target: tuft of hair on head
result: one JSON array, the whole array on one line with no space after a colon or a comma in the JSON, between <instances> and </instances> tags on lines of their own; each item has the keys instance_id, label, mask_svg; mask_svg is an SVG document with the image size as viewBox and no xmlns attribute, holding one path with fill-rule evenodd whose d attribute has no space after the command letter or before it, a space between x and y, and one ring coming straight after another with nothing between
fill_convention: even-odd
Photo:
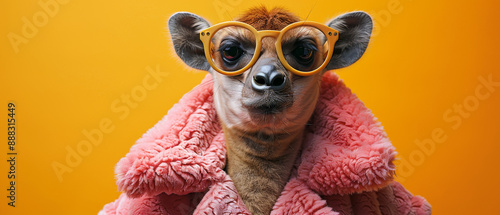
<instances>
[{"instance_id":1,"label":"tuft of hair on head","mask_svg":"<svg viewBox=\"0 0 500 215\"><path fill-rule=\"evenodd\" d=\"M235 20L246 23L252 26L257 30L280 30L292 23L300 21L299 17L287 10L281 7L276 7L269 10L264 6L263 5L251 8L244 13L238 18Z\"/></svg>"}]
</instances>

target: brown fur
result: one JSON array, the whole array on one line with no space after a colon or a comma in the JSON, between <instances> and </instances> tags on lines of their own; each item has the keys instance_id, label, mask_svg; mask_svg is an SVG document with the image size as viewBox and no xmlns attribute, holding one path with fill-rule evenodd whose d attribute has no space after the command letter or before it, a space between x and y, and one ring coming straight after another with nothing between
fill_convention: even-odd
<instances>
[{"instance_id":1,"label":"brown fur","mask_svg":"<svg viewBox=\"0 0 500 215\"><path fill-rule=\"evenodd\" d=\"M274 8L268 11L264 5L259 7L255 7L248 10L239 18L235 21L240 21L252 25L255 29L260 30L280 30L292 23L300 21L300 18L285 9L278 7Z\"/></svg>"},{"instance_id":2,"label":"brown fur","mask_svg":"<svg viewBox=\"0 0 500 215\"><path fill-rule=\"evenodd\" d=\"M264 129L260 124L253 126L247 126L243 128L229 127L223 124L226 141L228 157L226 170L234 182L237 190L245 204L252 214L269 214L271 210L289 178L295 161L300 150L305 122L310 114L305 111L299 113L307 118L297 121L304 121L303 124L297 125L291 125L285 128L268 127ZM300 21L298 17L282 8L275 8L268 10L263 6L250 9L239 18L237 20L251 25L258 30L280 30L290 24L295 22ZM266 63L265 59L279 61L275 53L274 46L275 38L265 38L269 40L263 42L263 49L267 49L266 54L253 66L258 68L260 63ZM311 96L310 104L315 104L314 96ZM252 77L252 71L248 71L247 75ZM244 88L247 90L251 88Z\"/></svg>"}]
</instances>

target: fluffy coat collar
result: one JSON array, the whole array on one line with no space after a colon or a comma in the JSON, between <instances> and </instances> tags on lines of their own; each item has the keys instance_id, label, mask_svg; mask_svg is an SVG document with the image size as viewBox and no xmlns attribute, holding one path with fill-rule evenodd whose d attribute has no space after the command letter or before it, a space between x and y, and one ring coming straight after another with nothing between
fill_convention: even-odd
<instances>
[{"instance_id":1,"label":"fluffy coat collar","mask_svg":"<svg viewBox=\"0 0 500 215\"><path fill-rule=\"evenodd\" d=\"M138 214L158 214L209 213L238 213L249 214L237 193L231 180L224 170L226 151L223 134L213 103L213 82L209 74L201 84L185 95L168 113L165 117L139 139L127 155L118 162L115 171L119 190L124 192L118 200L105 206L100 214L119 214L124 212ZM396 153L381 125L373 115L333 72L327 72L323 77L319 99L315 110L306 129L301 153L297 161L295 170L273 209L273 214L295 213L299 211L323 214L335 214L340 209L336 203L330 204L329 199L334 198L382 190L390 188L391 195L395 195L396 190L406 191L408 210L423 210L422 214L430 213L430 207L423 198L412 196L398 184L392 184L395 167L393 163ZM356 206L350 206L352 211Z\"/></svg>"}]
</instances>

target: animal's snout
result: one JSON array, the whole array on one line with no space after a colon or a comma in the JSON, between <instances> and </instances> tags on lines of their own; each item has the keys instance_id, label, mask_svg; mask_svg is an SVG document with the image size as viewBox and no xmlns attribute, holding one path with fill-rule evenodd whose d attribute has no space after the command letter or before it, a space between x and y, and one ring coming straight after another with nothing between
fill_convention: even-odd
<instances>
[{"instance_id":1,"label":"animal's snout","mask_svg":"<svg viewBox=\"0 0 500 215\"><path fill-rule=\"evenodd\" d=\"M261 65L259 72L255 74L252 80L252 88L257 91L263 91L269 89L277 91L280 91L284 89L286 84L286 76L282 72L278 71L274 65L263 65L262 67Z\"/></svg>"},{"instance_id":2,"label":"animal's snout","mask_svg":"<svg viewBox=\"0 0 500 215\"><path fill-rule=\"evenodd\" d=\"M265 58L259 60L250 72L248 77L245 83L247 87L243 88L242 97L242 105L253 113L262 114L276 114L282 112L293 104L294 100L293 92L291 87L292 83L286 71L276 62L276 58L271 57Z\"/></svg>"}]
</instances>

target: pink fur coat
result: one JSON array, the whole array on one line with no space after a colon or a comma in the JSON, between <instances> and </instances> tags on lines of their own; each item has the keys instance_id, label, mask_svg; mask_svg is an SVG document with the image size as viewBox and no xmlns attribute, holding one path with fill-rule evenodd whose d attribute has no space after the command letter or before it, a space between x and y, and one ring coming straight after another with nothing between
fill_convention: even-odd
<instances>
[{"instance_id":1,"label":"pink fur coat","mask_svg":"<svg viewBox=\"0 0 500 215\"><path fill-rule=\"evenodd\" d=\"M431 208L424 198L412 195L397 182L392 181L395 167L393 163L396 153L380 124L373 115L333 72L327 72L323 77L320 96L314 113L306 130L302 150L292 175L270 214L431 214ZM123 192L117 200L104 206L100 214L249 214L237 192L231 179L224 170L226 152L223 134L214 108L212 92L213 86L211 75L207 75L203 82L186 95L169 111L167 115L137 141L128 154L117 163L115 171L119 190Z\"/></svg>"}]
</instances>

